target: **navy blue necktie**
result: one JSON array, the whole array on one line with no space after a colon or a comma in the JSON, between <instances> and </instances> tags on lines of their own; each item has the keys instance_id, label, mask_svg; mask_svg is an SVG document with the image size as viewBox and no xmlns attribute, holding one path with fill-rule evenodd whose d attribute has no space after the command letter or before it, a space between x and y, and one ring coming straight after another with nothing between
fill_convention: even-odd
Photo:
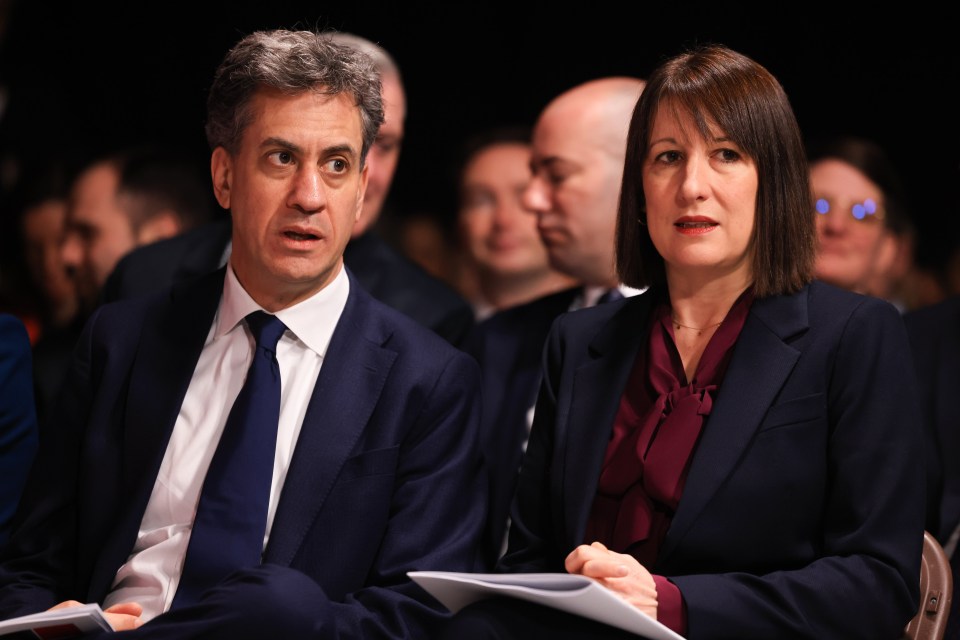
<instances>
[{"instance_id":1,"label":"navy blue necktie","mask_svg":"<svg viewBox=\"0 0 960 640\"><path fill-rule=\"evenodd\" d=\"M187 606L196 602L204 591L216 584L236 569L260 565L273 471L280 403L281 379L275 352L277 343L286 328L279 318L257 310L245 318L257 344L246 379L234 403L204 481L179 585L171 608Z\"/></svg>"}]
</instances>

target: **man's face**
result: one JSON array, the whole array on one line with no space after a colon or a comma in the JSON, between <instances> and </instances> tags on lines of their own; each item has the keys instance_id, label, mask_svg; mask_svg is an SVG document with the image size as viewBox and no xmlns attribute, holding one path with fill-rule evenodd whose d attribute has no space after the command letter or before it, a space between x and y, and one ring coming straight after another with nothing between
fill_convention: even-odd
<instances>
[{"instance_id":1,"label":"man's face","mask_svg":"<svg viewBox=\"0 0 960 640\"><path fill-rule=\"evenodd\" d=\"M98 302L101 290L107 278L119 260L137 245L136 234L129 218L117 197L117 190L119 179L116 169L111 164L101 163L88 168L75 181L72 187L68 206L64 239L61 253L63 262L75 281L79 297L88 310L94 308Z\"/></svg>"},{"instance_id":2,"label":"man's face","mask_svg":"<svg viewBox=\"0 0 960 640\"><path fill-rule=\"evenodd\" d=\"M262 90L251 102L252 121L244 133L235 156L218 147L212 157L212 173L215 192L220 205L231 210L233 221L233 247L230 263L245 290L268 311L279 310L306 299L327 285L342 268L342 254L363 204L368 172L360 169L362 137L359 111L347 94L332 96L309 92L293 96Z\"/></svg>"},{"instance_id":3,"label":"man's face","mask_svg":"<svg viewBox=\"0 0 960 640\"><path fill-rule=\"evenodd\" d=\"M390 188L396 170L404 135L404 123L406 112L405 97L398 78L394 75L387 74L382 77L382 93L385 120L379 130L375 141L367 155L366 164L369 168L369 177L363 210L360 219L354 227L353 236L358 237L377 221L380 215Z\"/></svg>"},{"instance_id":4,"label":"man's face","mask_svg":"<svg viewBox=\"0 0 960 640\"><path fill-rule=\"evenodd\" d=\"M47 302L54 311L75 308L76 286L68 274L62 259L62 252L67 214L67 204L65 199L51 198L33 206L24 212L22 226L22 237L27 265L34 285L40 287Z\"/></svg>"},{"instance_id":5,"label":"man's face","mask_svg":"<svg viewBox=\"0 0 960 640\"><path fill-rule=\"evenodd\" d=\"M521 197L530 179L530 145L517 142L491 144L475 154L464 168L460 188L460 205L458 219L466 250L481 271L500 277L522 277L545 274L549 271L548 257L536 227L536 217L522 207Z\"/></svg>"},{"instance_id":6,"label":"man's face","mask_svg":"<svg viewBox=\"0 0 960 640\"><path fill-rule=\"evenodd\" d=\"M536 213L540 235L547 248L551 265L554 269L590 284L602 284L614 277L614 242L618 196L622 174L623 158L609 152L582 116L575 121L563 110L551 110L543 115L536 125L533 139L532 176L522 199L526 208Z\"/></svg>"}]
</instances>

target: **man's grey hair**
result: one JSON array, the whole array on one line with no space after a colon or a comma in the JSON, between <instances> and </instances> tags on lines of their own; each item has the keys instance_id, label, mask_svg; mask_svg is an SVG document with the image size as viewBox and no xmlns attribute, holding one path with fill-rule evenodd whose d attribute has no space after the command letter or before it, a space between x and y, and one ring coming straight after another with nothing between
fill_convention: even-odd
<instances>
[{"instance_id":1,"label":"man's grey hair","mask_svg":"<svg viewBox=\"0 0 960 640\"><path fill-rule=\"evenodd\" d=\"M362 132L361 167L384 119L381 91L380 72L374 59L359 46L343 42L343 34L279 29L255 32L243 38L229 51L216 71L208 96L206 134L211 149L221 146L232 154L237 152L244 131L251 121L250 103L256 92L266 88L294 96L307 92L316 92L327 95L350 94L360 113Z\"/></svg>"},{"instance_id":2,"label":"man's grey hair","mask_svg":"<svg viewBox=\"0 0 960 640\"><path fill-rule=\"evenodd\" d=\"M331 32L329 36L333 42L353 47L369 55L382 76L391 76L397 79L402 86L402 80L399 67L395 60L384 48L370 40L352 33L344 32Z\"/></svg>"}]
</instances>

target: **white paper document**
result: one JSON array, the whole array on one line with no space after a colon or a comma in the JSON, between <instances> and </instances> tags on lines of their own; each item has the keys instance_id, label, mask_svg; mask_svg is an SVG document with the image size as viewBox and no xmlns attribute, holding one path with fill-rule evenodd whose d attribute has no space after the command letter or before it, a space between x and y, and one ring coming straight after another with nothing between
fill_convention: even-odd
<instances>
[{"instance_id":1,"label":"white paper document","mask_svg":"<svg viewBox=\"0 0 960 640\"><path fill-rule=\"evenodd\" d=\"M2 621L0 621L0 636L22 631L31 631L39 638L46 640L52 640L79 636L87 632L99 630L112 630L98 604L92 603L79 606L45 611Z\"/></svg>"},{"instance_id":2,"label":"white paper document","mask_svg":"<svg viewBox=\"0 0 960 640\"><path fill-rule=\"evenodd\" d=\"M496 596L517 598L578 615L637 634L650 640L685 640L681 636L633 606L616 593L585 576L560 573L499 574L445 572L441 571L413 571L407 575L453 613L475 601Z\"/></svg>"}]
</instances>

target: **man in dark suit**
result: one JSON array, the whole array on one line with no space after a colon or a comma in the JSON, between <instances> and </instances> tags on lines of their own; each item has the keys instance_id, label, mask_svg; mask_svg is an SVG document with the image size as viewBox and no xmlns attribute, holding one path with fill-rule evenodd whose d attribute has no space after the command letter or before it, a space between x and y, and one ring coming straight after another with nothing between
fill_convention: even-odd
<instances>
[{"instance_id":1,"label":"man in dark suit","mask_svg":"<svg viewBox=\"0 0 960 640\"><path fill-rule=\"evenodd\" d=\"M479 373L475 361L431 332L369 296L343 264L342 253L361 210L369 172L363 161L383 119L379 77L369 57L318 33L279 31L253 33L233 48L217 71L208 100L208 126L214 194L233 217L231 257L225 268L158 293L100 306L86 325L64 397L29 482L11 541L0 556L0 616L15 616L91 600L102 604L112 625L135 638L429 638L447 613L406 576L411 570L473 570L486 502L477 438ZM262 535L254 535L256 560L225 563L191 599L180 600L193 564L192 544L203 537L216 469L234 435L233 398L244 395L263 353L274 359L275 449L264 488ZM258 328L262 321L279 328L273 347L263 347ZM240 532L220 531L223 549L233 547ZM238 512L254 508L244 492ZM218 500L246 481L241 475ZM219 521L240 514L223 511Z\"/></svg>"},{"instance_id":2,"label":"man in dark suit","mask_svg":"<svg viewBox=\"0 0 960 640\"><path fill-rule=\"evenodd\" d=\"M344 261L361 286L377 299L411 317L457 346L461 346L475 323L469 302L445 283L433 276L389 245L374 228L382 212L396 169L404 134L406 99L400 71L392 57L381 47L356 35L338 32L332 35L337 41L365 52L371 56L381 74L385 120L368 155L369 175L368 186L362 214L354 228L351 241L344 253ZM105 285L103 301L112 301L155 290L171 283L207 273L225 264L230 253L230 220L225 219L172 239L135 251L120 262Z\"/></svg>"},{"instance_id":3,"label":"man in dark suit","mask_svg":"<svg viewBox=\"0 0 960 640\"><path fill-rule=\"evenodd\" d=\"M494 314L476 327L466 349L480 361L483 378L482 440L490 472L491 506L484 555L491 566L502 552L511 501L539 387L541 355L545 338L554 319L570 309L589 307L607 298L634 295L640 291L619 285L614 262L614 231L629 118L645 83L638 78L611 77L588 81L563 93L548 104L536 122L533 138L532 178L523 194L523 205L537 215L540 235L546 245L551 267L582 284Z\"/></svg>"}]
</instances>

